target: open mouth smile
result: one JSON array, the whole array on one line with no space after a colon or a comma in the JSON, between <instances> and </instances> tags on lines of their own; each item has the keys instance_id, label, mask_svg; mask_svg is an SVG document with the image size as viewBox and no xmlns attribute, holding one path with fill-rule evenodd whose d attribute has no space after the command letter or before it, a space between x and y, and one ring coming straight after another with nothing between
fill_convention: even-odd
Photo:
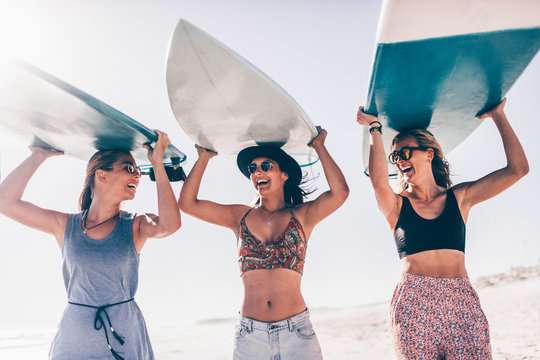
<instances>
[{"instance_id":1,"label":"open mouth smile","mask_svg":"<svg viewBox=\"0 0 540 360\"><path fill-rule=\"evenodd\" d=\"M265 185L269 184L269 180L265 179L260 179L256 181L257 188L258 188Z\"/></svg>"},{"instance_id":2,"label":"open mouth smile","mask_svg":"<svg viewBox=\"0 0 540 360\"><path fill-rule=\"evenodd\" d=\"M401 168L402 173L405 174L409 173L412 169L412 168L410 165L409 167Z\"/></svg>"}]
</instances>

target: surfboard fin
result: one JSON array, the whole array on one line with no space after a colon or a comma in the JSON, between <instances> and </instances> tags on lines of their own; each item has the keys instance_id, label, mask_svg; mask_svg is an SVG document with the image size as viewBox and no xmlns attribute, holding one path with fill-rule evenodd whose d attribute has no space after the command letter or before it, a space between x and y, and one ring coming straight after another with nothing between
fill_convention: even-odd
<instances>
[{"instance_id":1,"label":"surfboard fin","mask_svg":"<svg viewBox=\"0 0 540 360\"><path fill-rule=\"evenodd\" d=\"M165 170L167 174L167 176L170 182L174 182L183 181L186 179L186 175L182 167L178 165L175 165L171 166L165 166ZM153 168L150 168L148 174L150 178L151 181L155 181L155 174Z\"/></svg>"}]
</instances>

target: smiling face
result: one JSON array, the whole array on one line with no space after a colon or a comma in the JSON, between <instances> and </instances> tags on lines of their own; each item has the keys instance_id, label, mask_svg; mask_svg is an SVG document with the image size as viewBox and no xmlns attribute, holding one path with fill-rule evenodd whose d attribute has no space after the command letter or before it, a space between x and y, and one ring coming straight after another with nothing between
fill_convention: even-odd
<instances>
[{"instance_id":1,"label":"smiling face","mask_svg":"<svg viewBox=\"0 0 540 360\"><path fill-rule=\"evenodd\" d=\"M131 155L127 154L121 154L118 158L109 171L111 183L116 194L123 195L129 199L133 199L140 179L140 174L135 161Z\"/></svg>"},{"instance_id":2,"label":"smiling face","mask_svg":"<svg viewBox=\"0 0 540 360\"><path fill-rule=\"evenodd\" d=\"M283 187L285 182L288 178L288 175L280 170L278 163L266 157L262 157L256 158L250 163L257 166L256 170L251 174L250 178L253 184L260 196L265 197L273 193L279 193L283 197ZM266 172L261 168L261 164L265 162L270 162L270 168Z\"/></svg>"},{"instance_id":3,"label":"smiling face","mask_svg":"<svg viewBox=\"0 0 540 360\"><path fill-rule=\"evenodd\" d=\"M134 198L140 178L140 174L135 161L129 152L122 152L114 155L116 158L111 165L104 165L95 172L95 182L94 195L106 198L107 200L120 203L125 200L130 200Z\"/></svg>"},{"instance_id":4,"label":"smiling face","mask_svg":"<svg viewBox=\"0 0 540 360\"><path fill-rule=\"evenodd\" d=\"M419 182L432 175L431 162L433 158L433 151L431 148L426 150L412 150L411 157L407 160L405 160L400 157L396 164L399 173L405 182L412 184ZM406 147L410 148L414 148L419 146L414 137L406 137L395 142L392 148L392 151L399 151Z\"/></svg>"}]
</instances>

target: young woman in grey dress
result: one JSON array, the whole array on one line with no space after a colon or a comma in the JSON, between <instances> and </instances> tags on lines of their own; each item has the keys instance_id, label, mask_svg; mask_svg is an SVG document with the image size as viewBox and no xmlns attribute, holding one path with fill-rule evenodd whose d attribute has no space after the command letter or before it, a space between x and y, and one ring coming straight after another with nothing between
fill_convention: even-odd
<instances>
[{"instance_id":1,"label":"young woman in grey dress","mask_svg":"<svg viewBox=\"0 0 540 360\"><path fill-rule=\"evenodd\" d=\"M63 275L68 297L68 304L61 320L49 354L50 359L59 360L88 359L155 359L143 317L134 299L138 281L139 254L147 239L164 237L173 233L180 227L180 216L177 203L162 163L163 152L169 143L167 134L158 131L158 140L153 149L147 145L149 159L154 169L158 196L158 214L131 214L120 210L121 202L134 198L141 174L131 154L123 150L97 151L88 163L84 188L80 198L80 213L70 214L42 208L22 200L23 193L32 175L47 158L61 153L34 147L31 155L16 168L0 185L0 213L30 227L54 235L61 249L63 260Z\"/></svg>"}]
</instances>

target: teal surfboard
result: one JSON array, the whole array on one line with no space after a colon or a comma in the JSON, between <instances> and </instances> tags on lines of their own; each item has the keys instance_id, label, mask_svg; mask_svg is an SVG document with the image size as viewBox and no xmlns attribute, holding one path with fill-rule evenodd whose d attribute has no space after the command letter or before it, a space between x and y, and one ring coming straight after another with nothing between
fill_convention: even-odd
<instances>
[{"instance_id":1,"label":"teal surfboard","mask_svg":"<svg viewBox=\"0 0 540 360\"><path fill-rule=\"evenodd\" d=\"M306 145L318 134L316 128L303 110L286 91L251 63L205 32L183 19L178 24L171 38L168 52L166 78L170 103L177 121L187 135L198 144L226 156L234 156L245 147L257 145L270 144L281 147L298 161L301 166L311 165L318 160L315 151Z\"/></svg>"},{"instance_id":2,"label":"teal surfboard","mask_svg":"<svg viewBox=\"0 0 540 360\"><path fill-rule=\"evenodd\" d=\"M30 145L64 151L66 155L85 160L89 159L97 150L108 149L123 149L131 151L139 166L153 177L146 150L142 146L157 141L156 132L90 95L43 71L19 60L5 58L0 66L0 127L2 135L12 137ZM181 169L179 165L187 156L174 146L170 144L164 155L164 163L171 180L179 180Z\"/></svg>"},{"instance_id":3,"label":"teal surfboard","mask_svg":"<svg viewBox=\"0 0 540 360\"><path fill-rule=\"evenodd\" d=\"M540 49L540 1L514 0L385 0L382 5L365 112L378 116L383 124L383 139L385 150L389 152L389 145L396 132L412 128L426 128L433 133L446 153L454 149L482 122L474 117L499 103ZM367 173L369 146L369 133L364 129L363 161ZM396 169L390 166L393 175Z\"/></svg>"}]
</instances>

